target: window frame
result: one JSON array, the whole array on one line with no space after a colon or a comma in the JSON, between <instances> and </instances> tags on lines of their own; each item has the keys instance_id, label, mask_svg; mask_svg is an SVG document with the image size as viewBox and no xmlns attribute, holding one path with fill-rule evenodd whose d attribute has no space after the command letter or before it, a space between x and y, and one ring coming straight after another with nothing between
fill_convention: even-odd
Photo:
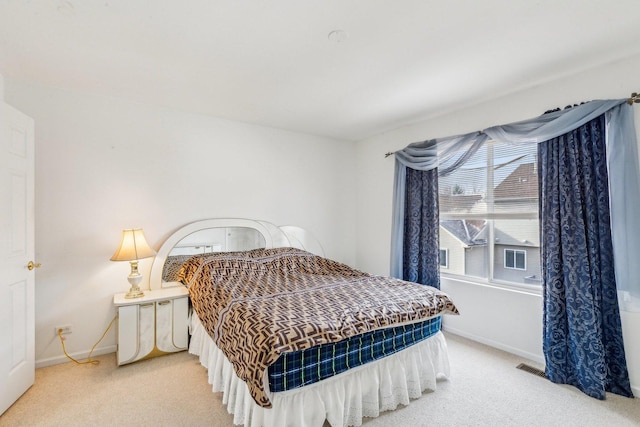
<instances>
[{"instance_id":1,"label":"window frame","mask_svg":"<svg viewBox=\"0 0 640 427\"><path fill-rule=\"evenodd\" d=\"M504 264L504 268L506 269L523 271L527 271L527 251L520 249L512 249L504 248L504 259L503 257ZM514 265L515 266L511 267L507 265L507 251L513 252L513 259ZM518 253L522 253L524 257L524 268L518 268L517 256Z\"/></svg>"},{"instance_id":2,"label":"window frame","mask_svg":"<svg viewBox=\"0 0 640 427\"><path fill-rule=\"evenodd\" d=\"M539 221L539 215L538 211L524 211L510 213L500 212L494 212L494 190L493 185L487 185L485 198L489 202L487 211L482 213L472 213L468 212L460 213L439 213L439 220L446 220L452 219L465 220L485 220L487 223L487 276L486 278L454 273L443 271L441 276L446 279L472 283L492 287L510 290L516 290L534 294L541 295L542 289L541 284L530 284L499 279L495 279L495 246L496 242L495 229L495 220L503 219L520 220L532 220ZM487 141L487 182L494 182L493 166L494 154L493 141ZM526 250L525 253L525 269L520 271L526 271Z\"/></svg>"}]
</instances>

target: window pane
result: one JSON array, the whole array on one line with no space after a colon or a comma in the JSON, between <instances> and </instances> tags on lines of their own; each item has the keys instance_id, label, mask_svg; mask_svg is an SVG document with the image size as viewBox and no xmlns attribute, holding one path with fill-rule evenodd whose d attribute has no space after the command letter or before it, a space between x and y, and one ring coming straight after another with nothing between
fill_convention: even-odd
<instances>
[{"instance_id":1,"label":"window pane","mask_svg":"<svg viewBox=\"0 0 640 427\"><path fill-rule=\"evenodd\" d=\"M525 264L526 264L525 260L525 256L526 252L522 251L518 251L517 253L516 251L516 268L525 270Z\"/></svg>"},{"instance_id":2,"label":"window pane","mask_svg":"<svg viewBox=\"0 0 640 427\"><path fill-rule=\"evenodd\" d=\"M489 252L487 244L469 247L464 249L466 275L468 276L485 279L489 279L489 273L488 269L489 263Z\"/></svg>"},{"instance_id":3,"label":"window pane","mask_svg":"<svg viewBox=\"0 0 640 427\"><path fill-rule=\"evenodd\" d=\"M538 220L520 219L480 220L456 220L440 219L440 245L448 247L447 259L448 265L445 273L470 276L489 280L489 253L493 250L493 279L525 284L540 285L540 251L538 233ZM487 237L491 233L493 237L493 246L488 243ZM443 261L443 254L441 249L441 264Z\"/></svg>"},{"instance_id":4,"label":"window pane","mask_svg":"<svg viewBox=\"0 0 640 427\"><path fill-rule=\"evenodd\" d=\"M523 145L514 145L502 143L489 143L477 151L472 158L450 175L439 177L439 202L441 215L467 213L481 214L500 213L537 213L538 205L537 148L535 144ZM440 169L444 170L447 165L443 164Z\"/></svg>"},{"instance_id":5,"label":"window pane","mask_svg":"<svg viewBox=\"0 0 640 427\"><path fill-rule=\"evenodd\" d=\"M538 226L538 220L518 219L501 220L494 220L494 268L493 275L494 279L526 284L541 284L540 261L540 250Z\"/></svg>"},{"instance_id":6,"label":"window pane","mask_svg":"<svg viewBox=\"0 0 640 427\"><path fill-rule=\"evenodd\" d=\"M446 268L447 266L448 268L448 253L447 249L440 249L439 260L440 267L441 266Z\"/></svg>"},{"instance_id":7,"label":"window pane","mask_svg":"<svg viewBox=\"0 0 640 427\"><path fill-rule=\"evenodd\" d=\"M507 144L494 144L493 173L493 212L499 213L510 212L508 213L538 212L538 185L537 162L537 148L534 143L527 146L515 146Z\"/></svg>"},{"instance_id":8,"label":"window pane","mask_svg":"<svg viewBox=\"0 0 640 427\"><path fill-rule=\"evenodd\" d=\"M508 268L514 268L515 264L514 259L514 252L511 250L505 250L505 267Z\"/></svg>"},{"instance_id":9,"label":"window pane","mask_svg":"<svg viewBox=\"0 0 640 427\"><path fill-rule=\"evenodd\" d=\"M446 273L453 274L466 275L485 279L488 278L488 269L489 261L487 245L486 230L487 220L461 220L457 219L453 220L440 219L440 247L447 247L448 257L448 268Z\"/></svg>"},{"instance_id":10,"label":"window pane","mask_svg":"<svg viewBox=\"0 0 640 427\"><path fill-rule=\"evenodd\" d=\"M482 148L470 160L451 174L444 177L439 177L438 185L439 187L439 206L441 214L454 213L464 213L486 211L486 205L483 200L486 194L487 172L487 153L486 149ZM443 165L440 169L444 169L447 165Z\"/></svg>"}]
</instances>

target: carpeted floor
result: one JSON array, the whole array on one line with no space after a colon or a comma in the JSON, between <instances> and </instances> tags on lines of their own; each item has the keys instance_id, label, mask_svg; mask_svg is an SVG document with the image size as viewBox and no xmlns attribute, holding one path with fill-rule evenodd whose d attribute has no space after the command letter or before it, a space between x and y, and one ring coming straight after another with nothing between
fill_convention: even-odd
<instances>
[{"instance_id":1,"label":"carpeted floor","mask_svg":"<svg viewBox=\"0 0 640 427\"><path fill-rule=\"evenodd\" d=\"M36 370L36 384L0 418L0 426L232 426L232 419L221 402L221 393L211 393L206 372L195 357L183 352L116 368L114 354L99 357L101 364L96 366L69 363ZM409 405L364 422L364 427L448 426L640 426L640 399L630 399L610 394L604 402L592 399L572 387L555 385L545 379L515 368L524 359L451 335L447 335L452 370L450 379L438 382L438 391L424 395Z\"/></svg>"}]
</instances>

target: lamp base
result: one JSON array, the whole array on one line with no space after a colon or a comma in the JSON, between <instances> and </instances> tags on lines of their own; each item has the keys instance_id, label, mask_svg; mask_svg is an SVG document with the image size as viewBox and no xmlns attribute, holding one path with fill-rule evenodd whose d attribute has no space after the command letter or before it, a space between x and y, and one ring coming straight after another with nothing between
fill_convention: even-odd
<instances>
[{"instance_id":1,"label":"lamp base","mask_svg":"<svg viewBox=\"0 0 640 427\"><path fill-rule=\"evenodd\" d=\"M138 260L130 261L131 267L131 272L129 276L128 275L128 280L131 285L129 292L124 297L130 299L133 298L138 298L144 296L144 292L140 289L139 284L142 279L142 275L139 274L138 269Z\"/></svg>"},{"instance_id":2,"label":"lamp base","mask_svg":"<svg viewBox=\"0 0 640 427\"><path fill-rule=\"evenodd\" d=\"M144 296L144 292L137 286L132 286L128 293L124 297L128 299L137 298Z\"/></svg>"}]
</instances>

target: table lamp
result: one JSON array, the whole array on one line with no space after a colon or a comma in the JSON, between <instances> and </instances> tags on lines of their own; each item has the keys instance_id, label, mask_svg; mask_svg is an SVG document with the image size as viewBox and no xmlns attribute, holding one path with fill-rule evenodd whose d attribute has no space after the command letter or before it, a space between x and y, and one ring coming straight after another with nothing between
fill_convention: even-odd
<instances>
[{"instance_id":1,"label":"table lamp","mask_svg":"<svg viewBox=\"0 0 640 427\"><path fill-rule=\"evenodd\" d=\"M110 259L112 261L129 261L131 266L131 272L128 277L128 280L131 285L129 292L125 295L125 298L135 298L142 297L144 294L139 285L143 277L138 271L138 260L154 256L156 253L148 244L146 240L142 229L125 229L122 233L122 237L120 245L114 254Z\"/></svg>"}]
</instances>

